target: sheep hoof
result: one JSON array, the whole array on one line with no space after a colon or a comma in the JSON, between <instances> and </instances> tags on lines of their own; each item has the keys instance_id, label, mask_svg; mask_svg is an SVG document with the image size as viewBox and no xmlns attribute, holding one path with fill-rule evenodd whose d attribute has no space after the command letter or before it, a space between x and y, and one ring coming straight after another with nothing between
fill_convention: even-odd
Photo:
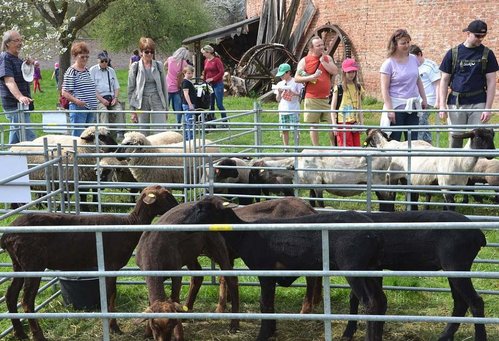
<instances>
[{"instance_id":1,"label":"sheep hoof","mask_svg":"<svg viewBox=\"0 0 499 341\"><path fill-rule=\"evenodd\" d=\"M14 336L18 339L25 340L25 339L29 339L28 335L21 329L19 332L14 332Z\"/></svg>"},{"instance_id":2,"label":"sheep hoof","mask_svg":"<svg viewBox=\"0 0 499 341\"><path fill-rule=\"evenodd\" d=\"M234 334L238 332L239 328L239 321L232 321L230 324L229 332L230 334Z\"/></svg>"}]
</instances>

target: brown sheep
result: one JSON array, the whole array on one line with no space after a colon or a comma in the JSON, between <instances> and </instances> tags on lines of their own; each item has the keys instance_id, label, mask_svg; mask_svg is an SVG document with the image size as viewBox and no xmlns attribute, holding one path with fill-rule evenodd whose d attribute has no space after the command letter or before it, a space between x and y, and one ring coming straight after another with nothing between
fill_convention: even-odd
<instances>
[{"instance_id":1,"label":"brown sheep","mask_svg":"<svg viewBox=\"0 0 499 341\"><path fill-rule=\"evenodd\" d=\"M232 269L233 261L237 256L231 256L225 245L222 237L219 233L211 232L165 232L151 231L143 233L137 248L136 260L139 267L143 270L177 270L186 264L190 270L200 270L201 267L197 260L200 255L205 254L219 264L221 269L226 270ZM265 217L269 218L302 216L317 213L314 209L302 199L289 197L236 208L235 212L243 219L253 220ZM156 224L181 224L190 213L192 207L195 203L182 204L166 213L158 220ZM146 277L150 302L167 300L163 285L164 277ZM195 299L204 277L193 277L186 303L187 309L192 310ZM232 302L232 312L237 313L239 304L236 278L232 277L227 277L227 284ZM179 303L181 277L172 278L171 300ZM223 312L225 308L226 297L224 280L221 284L220 300L216 312ZM231 331L238 330L239 320L232 320L230 326Z\"/></svg>"},{"instance_id":2,"label":"brown sheep","mask_svg":"<svg viewBox=\"0 0 499 341\"><path fill-rule=\"evenodd\" d=\"M96 267L97 261L95 233L71 233L58 232L54 233L8 233L1 235L0 246L8 252L12 260L14 271L43 271L47 268L68 271L76 271ZM10 226L49 226L72 225L135 225L150 224L155 217L178 205L177 201L168 190L156 185L144 189L133 211L127 216L104 214L83 216L77 215L50 213L32 213L21 216L14 221ZM142 232L105 232L103 236L103 245L105 256L105 270L118 270L127 264ZM41 278L25 277L18 277L13 279L6 293L6 302L10 313L17 313L17 302L21 288L24 284L24 294L22 304L26 313L33 313L35 299ZM106 277L109 311L115 311L116 285L116 277ZM36 320L30 318L29 323L35 341L42 341L46 340L40 327ZM15 336L21 339L28 338L19 319L11 319ZM116 319L110 319L110 326L113 331L120 332Z\"/></svg>"}]
</instances>

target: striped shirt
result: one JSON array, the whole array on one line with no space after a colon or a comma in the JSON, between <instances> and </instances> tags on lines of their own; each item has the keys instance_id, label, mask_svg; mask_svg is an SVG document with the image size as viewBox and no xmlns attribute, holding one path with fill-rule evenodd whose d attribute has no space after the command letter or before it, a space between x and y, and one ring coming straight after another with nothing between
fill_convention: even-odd
<instances>
[{"instance_id":1,"label":"striped shirt","mask_svg":"<svg viewBox=\"0 0 499 341\"><path fill-rule=\"evenodd\" d=\"M98 102L96 95L96 88L94 83L89 72L87 68L83 71L79 71L72 67L69 67L66 71L64 75L63 83L62 88L66 91L70 92L75 97L80 100L84 101L86 104L86 108L90 110L96 110Z\"/></svg>"}]
</instances>

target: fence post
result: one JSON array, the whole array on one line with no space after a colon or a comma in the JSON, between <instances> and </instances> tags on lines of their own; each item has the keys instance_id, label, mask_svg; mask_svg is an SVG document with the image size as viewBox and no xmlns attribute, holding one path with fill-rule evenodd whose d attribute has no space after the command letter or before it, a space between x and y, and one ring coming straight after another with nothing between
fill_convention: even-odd
<instances>
[{"instance_id":1,"label":"fence post","mask_svg":"<svg viewBox=\"0 0 499 341\"><path fill-rule=\"evenodd\" d=\"M367 169L368 177L367 175L366 194L366 205L367 205L366 209L369 214L372 210L372 180L374 175L372 166L373 166L372 158L372 154L368 154L367 156L366 154Z\"/></svg>"},{"instance_id":2,"label":"fence post","mask_svg":"<svg viewBox=\"0 0 499 341\"><path fill-rule=\"evenodd\" d=\"M329 230L325 229L321 229L322 239L322 247L323 267L323 271L330 271L330 263L329 256L330 258L329 241ZM331 315L331 308L330 285L330 276L323 276L323 289L324 293L323 297L324 313L326 315ZM324 337L325 341L332 341L332 320L324 320Z\"/></svg>"},{"instance_id":3,"label":"fence post","mask_svg":"<svg viewBox=\"0 0 499 341\"><path fill-rule=\"evenodd\" d=\"M256 151L258 154L262 150L258 147L262 145L262 129L260 124L261 122L261 117L262 111L261 102L257 101L255 101L253 105L254 115L254 122L256 127L255 134L255 145L257 146Z\"/></svg>"}]
</instances>

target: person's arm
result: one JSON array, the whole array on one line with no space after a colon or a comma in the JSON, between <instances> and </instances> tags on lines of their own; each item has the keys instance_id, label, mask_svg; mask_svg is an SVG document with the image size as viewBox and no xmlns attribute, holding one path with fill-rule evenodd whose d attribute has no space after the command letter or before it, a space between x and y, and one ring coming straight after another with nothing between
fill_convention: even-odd
<instances>
[{"instance_id":1,"label":"person's arm","mask_svg":"<svg viewBox=\"0 0 499 341\"><path fill-rule=\"evenodd\" d=\"M120 89L120 86L117 75L114 69L111 69L114 71L112 71L114 78L113 88L114 90L114 96L110 104L112 106L114 106L118 101Z\"/></svg>"},{"instance_id":2,"label":"person's arm","mask_svg":"<svg viewBox=\"0 0 499 341\"><path fill-rule=\"evenodd\" d=\"M338 100L338 91L336 87L334 88L331 104L331 109L332 111L330 115L331 115L331 121L333 125L337 124L337 112L335 112ZM335 136L337 135L337 131L336 128L333 132Z\"/></svg>"},{"instance_id":3,"label":"person's arm","mask_svg":"<svg viewBox=\"0 0 499 341\"><path fill-rule=\"evenodd\" d=\"M331 56L324 54L320 58L320 62L326 71L332 76L334 76L338 74L338 69Z\"/></svg>"},{"instance_id":4,"label":"person's arm","mask_svg":"<svg viewBox=\"0 0 499 341\"><path fill-rule=\"evenodd\" d=\"M187 103L190 110L195 110L194 105L191 101L189 93L189 88L183 88L183 91L184 97Z\"/></svg>"},{"instance_id":5,"label":"person's arm","mask_svg":"<svg viewBox=\"0 0 499 341\"><path fill-rule=\"evenodd\" d=\"M427 99L426 94L424 88L424 86L422 82L421 77L418 76L417 81L417 85L420 96L422 99L422 108L425 109L427 108Z\"/></svg>"},{"instance_id":6,"label":"person's arm","mask_svg":"<svg viewBox=\"0 0 499 341\"><path fill-rule=\"evenodd\" d=\"M20 91L15 81L14 77L11 77L5 76L4 79L5 84L11 93L17 100L25 105L29 105L34 100L24 95L20 92Z\"/></svg>"},{"instance_id":7,"label":"person's arm","mask_svg":"<svg viewBox=\"0 0 499 341\"><path fill-rule=\"evenodd\" d=\"M492 115L492 113L488 110L492 108L492 106L493 102L496 91L496 72L491 72L486 74L486 79L487 87L486 98L485 109L482 113L480 118L483 123L485 123L489 121Z\"/></svg>"},{"instance_id":8,"label":"person's arm","mask_svg":"<svg viewBox=\"0 0 499 341\"><path fill-rule=\"evenodd\" d=\"M435 105L438 107L439 106L440 90L440 78L431 83L434 89L436 97L435 101Z\"/></svg>"},{"instance_id":9,"label":"person's arm","mask_svg":"<svg viewBox=\"0 0 499 341\"><path fill-rule=\"evenodd\" d=\"M306 83L315 79L314 76L315 75L311 75L303 76L304 72L305 74L304 68L305 70L305 60L303 57L299 62L297 66L297 69L294 77L296 82L299 83Z\"/></svg>"},{"instance_id":10,"label":"person's arm","mask_svg":"<svg viewBox=\"0 0 499 341\"><path fill-rule=\"evenodd\" d=\"M443 110L447 109L447 104L448 88L450 83L451 75L442 71L441 70L441 75L439 91L439 110ZM440 119L445 120L446 120L448 115L447 112L440 111L439 114Z\"/></svg>"},{"instance_id":11,"label":"person's arm","mask_svg":"<svg viewBox=\"0 0 499 341\"><path fill-rule=\"evenodd\" d=\"M128 102L131 103L131 99L136 89L136 81L138 70L139 65L134 62L131 68L129 68L128 77L128 81L127 92Z\"/></svg>"},{"instance_id":12,"label":"person's arm","mask_svg":"<svg viewBox=\"0 0 499 341\"><path fill-rule=\"evenodd\" d=\"M381 73L380 80L382 97L384 102L384 108L387 112L388 117L390 121L390 122L395 123L395 112L393 112L393 108L389 92L390 82L391 82L390 75L385 73Z\"/></svg>"}]
</instances>

